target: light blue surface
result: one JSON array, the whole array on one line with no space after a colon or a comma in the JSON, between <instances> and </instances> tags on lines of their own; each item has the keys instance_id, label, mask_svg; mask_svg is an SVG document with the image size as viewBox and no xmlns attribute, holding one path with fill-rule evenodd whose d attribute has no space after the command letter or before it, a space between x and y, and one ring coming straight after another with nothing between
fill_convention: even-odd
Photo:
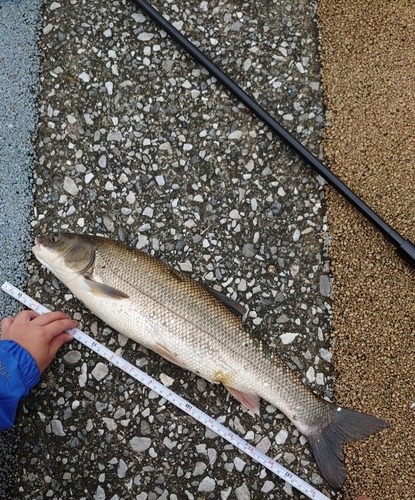
<instances>
[{"instance_id":1,"label":"light blue surface","mask_svg":"<svg viewBox=\"0 0 415 500\"><path fill-rule=\"evenodd\" d=\"M32 218L33 197L30 178L33 164L36 160L34 147L37 125L37 110L36 101L39 83L38 78L40 59L37 44L42 21L40 10L42 2L38 0L7 1L0 0L0 233L1 237L0 252L0 284L7 280L19 287L25 288L27 280L27 261L32 241L30 222ZM21 308L15 300L0 291L0 317L14 314Z\"/></svg>"}]
</instances>

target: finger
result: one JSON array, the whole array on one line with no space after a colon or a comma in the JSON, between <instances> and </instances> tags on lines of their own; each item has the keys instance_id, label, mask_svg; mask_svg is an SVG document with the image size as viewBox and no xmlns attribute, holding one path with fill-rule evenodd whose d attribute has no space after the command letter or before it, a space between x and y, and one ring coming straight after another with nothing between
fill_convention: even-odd
<instances>
[{"instance_id":1,"label":"finger","mask_svg":"<svg viewBox=\"0 0 415 500\"><path fill-rule=\"evenodd\" d=\"M3 335L6 333L13 323L15 319L16 318L10 317L5 317L1 322L1 331Z\"/></svg>"},{"instance_id":2,"label":"finger","mask_svg":"<svg viewBox=\"0 0 415 500\"><path fill-rule=\"evenodd\" d=\"M44 315L39 316L33 320L34 325L43 327L48 325L56 321L65 319L69 319L69 315L65 313L58 311L54 311L56 312L51 312L43 314Z\"/></svg>"},{"instance_id":3,"label":"finger","mask_svg":"<svg viewBox=\"0 0 415 500\"><path fill-rule=\"evenodd\" d=\"M73 340L73 337L69 334L65 332L64 332L54 337L50 344L49 351L51 355L55 356L59 350L64 344Z\"/></svg>"},{"instance_id":4,"label":"finger","mask_svg":"<svg viewBox=\"0 0 415 500\"><path fill-rule=\"evenodd\" d=\"M17 324L23 324L31 321L41 316L39 314L34 311L30 310L25 310L20 312L19 312L15 318L16 325Z\"/></svg>"},{"instance_id":5,"label":"finger","mask_svg":"<svg viewBox=\"0 0 415 500\"><path fill-rule=\"evenodd\" d=\"M50 344L54 338L65 331L69 329L74 328L78 325L77 321L69 318L60 319L56 320L51 323L44 326L44 334Z\"/></svg>"}]
</instances>

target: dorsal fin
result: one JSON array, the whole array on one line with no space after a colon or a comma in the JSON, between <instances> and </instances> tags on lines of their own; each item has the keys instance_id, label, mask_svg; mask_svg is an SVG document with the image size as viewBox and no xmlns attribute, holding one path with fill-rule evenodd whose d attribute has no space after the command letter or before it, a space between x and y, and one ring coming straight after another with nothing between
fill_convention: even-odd
<instances>
[{"instance_id":1,"label":"dorsal fin","mask_svg":"<svg viewBox=\"0 0 415 500\"><path fill-rule=\"evenodd\" d=\"M230 298L221 292L214 289L203 283L201 283L204 289L208 291L211 295L221 302L224 305L234 314L239 317L245 316L246 311L244 307L236 301Z\"/></svg>"}]
</instances>

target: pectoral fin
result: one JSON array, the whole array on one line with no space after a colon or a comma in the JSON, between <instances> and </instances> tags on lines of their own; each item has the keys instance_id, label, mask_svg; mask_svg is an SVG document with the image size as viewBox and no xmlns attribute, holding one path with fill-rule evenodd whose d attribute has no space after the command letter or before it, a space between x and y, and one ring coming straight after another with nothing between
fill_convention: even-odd
<instances>
[{"instance_id":1,"label":"pectoral fin","mask_svg":"<svg viewBox=\"0 0 415 500\"><path fill-rule=\"evenodd\" d=\"M259 414L259 400L260 400L259 396L255 394L245 393L231 387L225 386L232 396L236 399L243 405L255 414Z\"/></svg>"},{"instance_id":2,"label":"pectoral fin","mask_svg":"<svg viewBox=\"0 0 415 500\"><path fill-rule=\"evenodd\" d=\"M129 298L129 296L123 292L103 283L100 283L89 278L84 278L87 285L91 293L97 296L114 299L117 300Z\"/></svg>"}]
</instances>

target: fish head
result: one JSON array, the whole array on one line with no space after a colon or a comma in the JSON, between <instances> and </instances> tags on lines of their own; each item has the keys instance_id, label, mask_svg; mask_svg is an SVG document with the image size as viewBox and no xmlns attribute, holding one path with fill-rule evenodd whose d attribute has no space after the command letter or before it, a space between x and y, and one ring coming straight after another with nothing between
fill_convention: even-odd
<instances>
[{"instance_id":1,"label":"fish head","mask_svg":"<svg viewBox=\"0 0 415 500\"><path fill-rule=\"evenodd\" d=\"M33 253L39 261L62 281L66 282L77 276L85 274L92 269L95 258L95 248L93 238L87 235L82 235L74 233L54 232L35 237L35 244L32 249Z\"/></svg>"}]
</instances>

